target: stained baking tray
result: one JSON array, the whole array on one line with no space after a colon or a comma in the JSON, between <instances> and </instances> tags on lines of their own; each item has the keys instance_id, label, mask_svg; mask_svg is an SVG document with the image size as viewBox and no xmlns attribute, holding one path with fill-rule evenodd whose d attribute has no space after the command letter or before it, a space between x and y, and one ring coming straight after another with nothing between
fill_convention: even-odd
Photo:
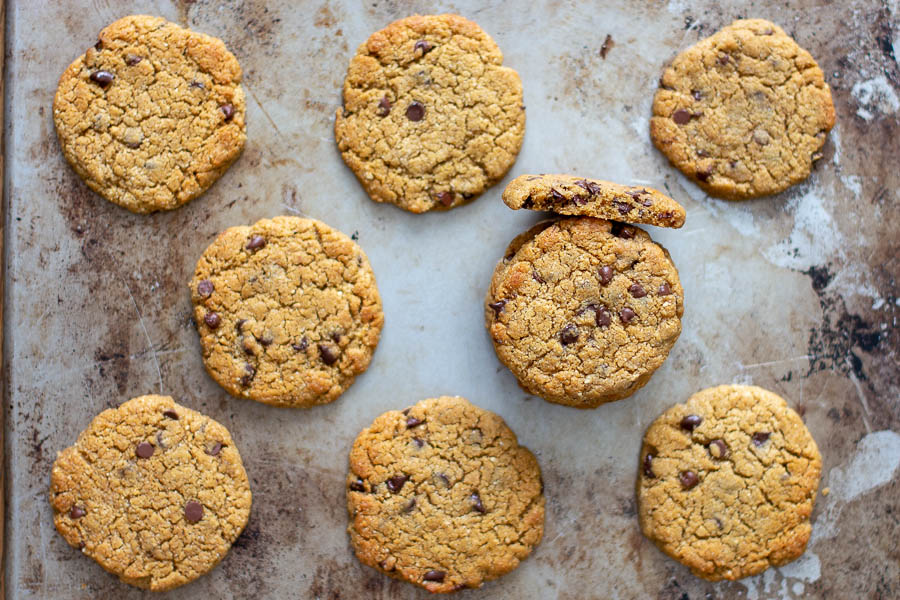
<instances>
[{"instance_id":1,"label":"stained baking tray","mask_svg":"<svg viewBox=\"0 0 900 600\"><path fill-rule=\"evenodd\" d=\"M898 205L900 9L896 2L551 1L531 2L237 1L130 2L9 1L5 8L5 276L4 309L5 595L13 599L142 598L64 542L54 531L47 492L51 463L98 412L139 394L161 391L225 424L233 432L251 478L254 500L251 522L222 564L201 580L166 595L172 598L423 598L427 594L358 564L345 533L344 482L348 451L356 433L381 412L439 394L459 394L502 415L540 460L547 490L545 539L517 571L461 598L541 599L622 598L900 598L900 481L900 373L898 369ZM483 327L481 302L494 265L510 239L540 217L512 212L500 202L501 183L472 204L443 214L414 215L369 201L338 155L331 130L349 57L370 33L407 14L446 11L471 17L491 33L523 81L528 120L524 145L510 176L525 172L569 172L666 189L689 209L683 230L650 232L672 252L685 288L684 330L669 359L649 384L631 398L586 413L525 396L495 356ZM383 336L369 371L336 403L308 411L277 409L229 397L204 374L186 286L197 257L221 229L282 213L313 216L358 237L372 261L387 313ZM64 162L54 132L50 106L58 76L106 24L129 13L154 13L224 39L242 63L248 103L248 142L243 156L207 194L173 213L135 216L92 194ZM707 385L750 381L780 393L803 414L824 455L823 489L814 513L814 534L806 554L793 564L735 583L707 584L661 554L638 530L633 491L641 433L663 409ZM839 120L809 181L775 197L740 203L710 199L671 168L648 140L650 104L662 66L679 50L741 16L762 16L778 22L818 59L833 90Z\"/></svg>"}]
</instances>

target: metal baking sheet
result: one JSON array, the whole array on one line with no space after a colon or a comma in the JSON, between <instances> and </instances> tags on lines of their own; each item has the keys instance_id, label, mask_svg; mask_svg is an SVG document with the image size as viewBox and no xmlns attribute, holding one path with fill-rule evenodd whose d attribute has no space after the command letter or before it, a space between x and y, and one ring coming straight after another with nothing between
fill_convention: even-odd
<instances>
[{"instance_id":1,"label":"metal baking sheet","mask_svg":"<svg viewBox=\"0 0 900 600\"><path fill-rule=\"evenodd\" d=\"M99 411L142 393L161 392L214 417L232 430L251 478L254 501L250 524L220 567L167 598L424 598L428 594L359 565L348 544L343 483L352 439L379 413L439 394L458 394L501 414L539 458L546 484L547 509L545 539L517 571L461 598L541 599L900 598L900 386L898 313L900 146L900 7L895 0L722 2L716 1L496 2L274 1L46 1L8 2L6 49L4 386L7 490L5 582L8 598L143 598L66 544L54 530L47 492L51 463ZM331 127L349 57L370 33L407 14L446 11L472 17L492 35L523 80L528 122L524 146L508 178L522 172L569 172L666 189L689 209L683 230L650 232L672 252L685 288L684 330L672 353L650 383L631 398L585 413L527 397L497 360L482 325L482 300L492 269L508 241L540 217L508 210L500 200L502 183L468 206L442 214L415 215L369 201L336 151ZM309 215L358 236L377 274L386 314L384 333L370 368L337 402L311 411L277 409L229 397L204 373L186 285L199 254L222 228L280 214ZM58 77L110 21L130 13L152 13L222 38L241 61L248 101L248 141L243 156L207 194L172 213L135 216L92 194L64 162L55 137L50 108ZM755 383L778 392L802 413L824 456L823 486L831 490L815 504L813 537L805 555L794 563L739 582L706 583L660 553L638 530L633 489L642 431L663 409L704 387L727 382ZM763 16L778 22L817 58L832 88L839 118L811 179L779 196L736 204L708 198L670 167L648 140L649 107L662 67L676 52L741 16Z\"/></svg>"}]
</instances>

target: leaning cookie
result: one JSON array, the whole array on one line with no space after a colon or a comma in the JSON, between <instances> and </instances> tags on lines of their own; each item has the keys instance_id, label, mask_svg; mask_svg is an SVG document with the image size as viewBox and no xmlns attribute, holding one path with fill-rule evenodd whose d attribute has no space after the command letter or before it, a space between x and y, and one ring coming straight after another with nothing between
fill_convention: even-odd
<instances>
[{"instance_id":1,"label":"leaning cookie","mask_svg":"<svg viewBox=\"0 0 900 600\"><path fill-rule=\"evenodd\" d=\"M540 470L534 455L522 445L500 417L473 405L463 398L442 397L422 401L407 410L385 412L357 437L350 454L350 471L347 481L347 498L350 523L348 528L351 542L360 561L394 578L405 580L436 594L476 588L515 569L543 536L545 502Z\"/></svg>"},{"instance_id":2,"label":"leaning cookie","mask_svg":"<svg viewBox=\"0 0 900 600\"><path fill-rule=\"evenodd\" d=\"M240 455L228 431L216 421L175 403L170 397L150 395L135 398L99 414L73 445L59 453L52 469L50 494L55 526L65 540L125 582L144 589L163 592L190 582L211 570L222 560L249 520L251 493Z\"/></svg>"},{"instance_id":3,"label":"leaning cookie","mask_svg":"<svg viewBox=\"0 0 900 600\"><path fill-rule=\"evenodd\" d=\"M524 390L551 402L582 408L594 408L604 403L628 397L644 385L665 360L680 333L683 310L683 292L676 269L667 252L639 228L590 217L570 217L540 223L513 240L495 270L485 302L485 322L499 360L511 370Z\"/></svg>"},{"instance_id":4,"label":"leaning cookie","mask_svg":"<svg viewBox=\"0 0 900 600\"><path fill-rule=\"evenodd\" d=\"M384 316L374 275L364 251L346 235L317 220L285 216L227 229L207 248L199 260L190 287L205 366L210 375L230 394L274 405L308 407L331 402L341 395L368 366L380 337Z\"/></svg>"},{"instance_id":5,"label":"leaning cookie","mask_svg":"<svg viewBox=\"0 0 900 600\"><path fill-rule=\"evenodd\" d=\"M733 200L739 200L777 193L807 178L835 121L835 114L830 90L822 71L810 54L773 23L759 19L737 21L679 54L665 70L653 103L650 133L654 144L680 170L711 195Z\"/></svg>"},{"instance_id":6,"label":"leaning cookie","mask_svg":"<svg viewBox=\"0 0 900 600\"><path fill-rule=\"evenodd\" d=\"M586 178L570 175L543 175L520 175L510 182L503 192L502 199L512 210L527 209L552 212L564 215L582 215L639 224L646 224L663 227L681 228L685 220L685 210L679 203L654 188L626 186L606 181Z\"/></svg>"},{"instance_id":7,"label":"leaning cookie","mask_svg":"<svg viewBox=\"0 0 900 600\"><path fill-rule=\"evenodd\" d=\"M63 155L90 188L112 202L139 214L174 209L197 197L212 185L241 153L245 140L245 104L239 64L220 39L191 31L159 17L138 15L121 18L103 29L96 44L73 62L61 76L53 103L54 121Z\"/></svg>"},{"instance_id":8,"label":"leaning cookie","mask_svg":"<svg viewBox=\"0 0 900 600\"><path fill-rule=\"evenodd\" d=\"M503 55L491 37L475 23L455 14L405 17L372 34L352 58L343 87L343 107L337 111L334 130L340 153L373 201L391 203L414 213L453 208L473 199L502 178L516 159L524 137L525 119L521 81L515 70L502 66Z\"/></svg>"},{"instance_id":9,"label":"leaning cookie","mask_svg":"<svg viewBox=\"0 0 900 600\"><path fill-rule=\"evenodd\" d=\"M798 414L779 396L755 386L726 385L703 390L686 401L667 410L649 427L644 438L637 481L638 512L642 531L665 553L689 567L696 576L713 581L747 577L794 560L803 553L811 534L810 520L821 471L821 459L817 446Z\"/></svg>"}]
</instances>

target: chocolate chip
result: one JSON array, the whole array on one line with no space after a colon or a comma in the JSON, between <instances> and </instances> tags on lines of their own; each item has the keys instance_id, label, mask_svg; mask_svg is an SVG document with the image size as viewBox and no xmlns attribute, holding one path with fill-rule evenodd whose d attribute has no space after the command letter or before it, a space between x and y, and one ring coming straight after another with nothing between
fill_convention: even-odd
<instances>
[{"instance_id":1,"label":"chocolate chip","mask_svg":"<svg viewBox=\"0 0 900 600\"><path fill-rule=\"evenodd\" d=\"M752 440L754 444L758 447L762 446L770 438L771 434L770 432L757 432L752 435Z\"/></svg>"},{"instance_id":2,"label":"chocolate chip","mask_svg":"<svg viewBox=\"0 0 900 600\"><path fill-rule=\"evenodd\" d=\"M179 416L178 414L175 410L169 409L164 411L163 410L163 415L168 418L175 420L179 420Z\"/></svg>"},{"instance_id":3,"label":"chocolate chip","mask_svg":"<svg viewBox=\"0 0 900 600\"><path fill-rule=\"evenodd\" d=\"M725 54L718 56L717 61L720 65L724 65L729 63L730 61L730 56L726 54Z\"/></svg>"},{"instance_id":4,"label":"chocolate chip","mask_svg":"<svg viewBox=\"0 0 900 600\"><path fill-rule=\"evenodd\" d=\"M489 303L488 306L494 311L496 315L499 315L508 301L505 299L501 299L501 300L493 303Z\"/></svg>"},{"instance_id":5,"label":"chocolate chip","mask_svg":"<svg viewBox=\"0 0 900 600\"><path fill-rule=\"evenodd\" d=\"M688 470L689 471L684 471L679 474L679 480L681 484L683 489L687 490L694 487L698 484L699 480L697 474L692 471Z\"/></svg>"},{"instance_id":6,"label":"chocolate chip","mask_svg":"<svg viewBox=\"0 0 900 600\"><path fill-rule=\"evenodd\" d=\"M452 192L444 191L436 193L436 198L439 203L444 206L450 206L453 202L454 197Z\"/></svg>"},{"instance_id":7,"label":"chocolate chip","mask_svg":"<svg viewBox=\"0 0 900 600\"><path fill-rule=\"evenodd\" d=\"M721 439L714 439L708 445L708 449L712 457L718 459L725 459L729 454L729 449L727 443Z\"/></svg>"},{"instance_id":8,"label":"chocolate chip","mask_svg":"<svg viewBox=\"0 0 900 600\"><path fill-rule=\"evenodd\" d=\"M199 502L193 501L189 501L185 504L184 511L185 519L191 523L197 523L203 518L203 507Z\"/></svg>"},{"instance_id":9,"label":"chocolate chip","mask_svg":"<svg viewBox=\"0 0 900 600\"><path fill-rule=\"evenodd\" d=\"M450 488L450 482L448 478L445 474L441 473L437 473L436 472L435 477L439 479L446 488Z\"/></svg>"},{"instance_id":10,"label":"chocolate chip","mask_svg":"<svg viewBox=\"0 0 900 600\"><path fill-rule=\"evenodd\" d=\"M625 215L632 210L632 206L624 202L617 201L613 201L613 205L617 208L621 215Z\"/></svg>"},{"instance_id":11,"label":"chocolate chip","mask_svg":"<svg viewBox=\"0 0 900 600\"><path fill-rule=\"evenodd\" d=\"M240 378L240 382L242 386L247 387L250 385L256 372L255 368L251 364L246 364L244 368L245 374Z\"/></svg>"},{"instance_id":12,"label":"chocolate chip","mask_svg":"<svg viewBox=\"0 0 900 600\"><path fill-rule=\"evenodd\" d=\"M224 116L225 123L231 121L235 113L235 110L232 104L223 104L220 108Z\"/></svg>"},{"instance_id":13,"label":"chocolate chip","mask_svg":"<svg viewBox=\"0 0 900 600\"><path fill-rule=\"evenodd\" d=\"M90 74L89 79L104 88L105 88L115 79L115 75L108 71L103 70L99 70Z\"/></svg>"},{"instance_id":14,"label":"chocolate chip","mask_svg":"<svg viewBox=\"0 0 900 600\"><path fill-rule=\"evenodd\" d=\"M426 54L434 48L432 44L425 40L420 40L415 43L414 52L420 50L422 51L422 55Z\"/></svg>"},{"instance_id":15,"label":"chocolate chip","mask_svg":"<svg viewBox=\"0 0 900 600\"><path fill-rule=\"evenodd\" d=\"M412 512L416 505L416 498L414 497L408 501L403 510L403 512L408 513Z\"/></svg>"},{"instance_id":16,"label":"chocolate chip","mask_svg":"<svg viewBox=\"0 0 900 600\"><path fill-rule=\"evenodd\" d=\"M245 248L249 250L257 250L262 248L266 245L267 241L263 236L259 235L252 235L246 244Z\"/></svg>"},{"instance_id":17,"label":"chocolate chip","mask_svg":"<svg viewBox=\"0 0 900 600\"><path fill-rule=\"evenodd\" d=\"M201 297L205 298L210 296L214 290L214 286L212 282L208 279L204 279L198 283L197 290L198 293Z\"/></svg>"},{"instance_id":18,"label":"chocolate chip","mask_svg":"<svg viewBox=\"0 0 900 600\"><path fill-rule=\"evenodd\" d=\"M338 329L334 331L333 331L330 336L332 340L336 343L339 343L343 334L343 330L342 329Z\"/></svg>"},{"instance_id":19,"label":"chocolate chip","mask_svg":"<svg viewBox=\"0 0 900 600\"><path fill-rule=\"evenodd\" d=\"M605 327L611 324L611 316L608 310L604 307L596 307L595 310L595 319L597 327Z\"/></svg>"},{"instance_id":20,"label":"chocolate chip","mask_svg":"<svg viewBox=\"0 0 900 600\"><path fill-rule=\"evenodd\" d=\"M478 492L476 490L470 497L472 504L472 509L484 515L487 512Z\"/></svg>"},{"instance_id":21,"label":"chocolate chip","mask_svg":"<svg viewBox=\"0 0 900 600\"><path fill-rule=\"evenodd\" d=\"M635 318L636 314L630 307L625 307L619 311L619 316L623 324L627 325L630 322Z\"/></svg>"},{"instance_id":22,"label":"chocolate chip","mask_svg":"<svg viewBox=\"0 0 900 600\"><path fill-rule=\"evenodd\" d=\"M240 319L235 322L235 331L239 333L242 331L243 324L244 325L247 321L247 319Z\"/></svg>"},{"instance_id":23,"label":"chocolate chip","mask_svg":"<svg viewBox=\"0 0 900 600\"><path fill-rule=\"evenodd\" d=\"M437 570L428 570L423 576L423 581L430 581L439 583L444 581L445 577L445 572Z\"/></svg>"},{"instance_id":24,"label":"chocolate chip","mask_svg":"<svg viewBox=\"0 0 900 600\"><path fill-rule=\"evenodd\" d=\"M330 346L326 344L318 344L319 351L322 362L329 366L330 366L336 363L339 357L337 350Z\"/></svg>"},{"instance_id":25,"label":"chocolate chip","mask_svg":"<svg viewBox=\"0 0 900 600\"><path fill-rule=\"evenodd\" d=\"M392 105L390 101L386 95L381 98L378 104L377 111L377 115L381 117L386 117L390 112Z\"/></svg>"},{"instance_id":26,"label":"chocolate chip","mask_svg":"<svg viewBox=\"0 0 900 600\"><path fill-rule=\"evenodd\" d=\"M423 119L425 114L425 107L421 103L413 101L407 108L406 111L406 117L411 121L417 122Z\"/></svg>"},{"instance_id":27,"label":"chocolate chip","mask_svg":"<svg viewBox=\"0 0 900 600\"><path fill-rule=\"evenodd\" d=\"M602 193L602 188L597 184L583 179L575 182L575 184L584 189L592 195L598 195Z\"/></svg>"},{"instance_id":28,"label":"chocolate chip","mask_svg":"<svg viewBox=\"0 0 900 600\"><path fill-rule=\"evenodd\" d=\"M357 478L356 481L350 483L349 488L351 491L360 492L365 492L364 482L361 478Z\"/></svg>"},{"instance_id":29,"label":"chocolate chip","mask_svg":"<svg viewBox=\"0 0 900 600\"><path fill-rule=\"evenodd\" d=\"M213 456L218 456L223 446L220 442L215 442L210 448L206 449L206 454Z\"/></svg>"},{"instance_id":30,"label":"chocolate chip","mask_svg":"<svg viewBox=\"0 0 900 600\"><path fill-rule=\"evenodd\" d=\"M208 327L212 329L216 329L220 326L221 322L221 318L217 313L213 312L208 312L204 317L204 322Z\"/></svg>"},{"instance_id":31,"label":"chocolate chip","mask_svg":"<svg viewBox=\"0 0 900 600\"><path fill-rule=\"evenodd\" d=\"M638 283L633 283L628 289L629 293L635 298L640 298L646 296L647 294L644 288Z\"/></svg>"},{"instance_id":32,"label":"chocolate chip","mask_svg":"<svg viewBox=\"0 0 900 600\"><path fill-rule=\"evenodd\" d=\"M149 458L153 455L155 451L155 447L148 442L144 441L138 444L136 448L136 455L140 458Z\"/></svg>"},{"instance_id":33,"label":"chocolate chip","mask_svg":"<svg viewBox=\"0 0 900 600\"><path fill-rule=\"evenodd\" d=\"M612 279L614 275L614 271L609 265L603 265L598 271L599 276L601 285L605 285L609 284Z\"/></svg>"},{"instance_id":34,"label":"chocolate chip","mask_svg":"<svg viewBox=\"0 0 900 600\"><path fill-rule=\"evenodd\" d=\"M98 39L94 46L94 48L98 51L102 50L103 46L103 43L101 39Z\"/></svg>"},{"instance_id":35,"label":"chocolate chip","mask_svg":"<svg viewBox=\"0 0 900 600\"><path fill-rule=\"evenodd\" d=\"M407 475L396 475L386 480L386 485L389 491L394 494L399 493L403 486L409 478Z\"/></svg>"},{"instance_id":36,"label":"chocolate chip","mask_svg":"<svg viewBox=\"0 0 900 600\"><path fill-rule=\"evenodd\" d=\"M691 113L685 109L677 109L672 115L672 119L676 124L681 125L688 123L691 119Z\"/></svg>"},{"instance_id":37,"label":"chocolate chip","mask_svg":"<svg viewBox=\"0 0 900 600\"><path fill-rule=\"evenodd\" d=\"M421 448L423 447L425 443L421 438L416 437L412 439L414 440L413 441L416 446L416 447Z\"/></svg>"},{"instance_id":38,"label":"chocolate chip","mask_svg":"<svg viewBox=\"0 0 900 600\"><path fill-rule=\"evenodd\" d=\"M686 416L681 420L679 425L681 429L686 431L691 432L695 429L701 424L703 419L698 415L691 414Z\"/></svg>"},{"instance_id":39,"label":"chocolate chip","mask_svg":"<svg viewBox=\"0 0 900 600\"><path fill-rule=\"evenodd\" d=\"M545 281L536 270L532 269L532 278L537 282L541 284L545 283Z\"/></svg>"},{"instance_id":40,"label":"chocolate chip","mask_svg":"<svg viewBox=\"0 0 900 600\"><path fill-rule=\"evenodd\" d=\"M142 57L131 53L125 55L125 63L129 66L134 66L142 61Z\"/></svg>"},{"instance_id":41,"label":"chocolate chip","mask_svg":"<svg viewBox=\"0 0 900 600\"><path fill-rule=\"evenodd\" d=\"M190 84L189 83L189 88L196 89L205 89L205 85L200 81L196 80L192 80Z\"/></svg>"},{"instance_id":42,"label":"chocolate chip","mask_svg":"<svg viewBox=\"0 0 900 600\"><path fill-rule=\"evenodd\" d=\"M694 99L698 101L702 99L703 95L701 91L697 90L693 90L692 89L691 94Z\"/></svg>"},{"instance_id":43,"label":"chocolate chip","mask_svg":"<svg viewBox=\"0 0 900 600\"><path fill-rule=\"evenodd\" d=\"M565 196L555 189L551 187L550 193L552 198L554 202L561 203L565 202L566 200Z\"/></svg>"},{"instance_id":44,"label":"chocolate chip","mask_svg":"<svg viewBox=\"0 0 900 600\"><path fill-rule=\"evenodd\" d=\"M655 475L652 469L652 462L654 458L653 454L648 453L645 456L642 463L643 471L644 475L649 478L654 478Z\"/></svg>"},{"instance_id":45,"label":"chocolate chip","mask_svg":"<svg viewBox=\"0 0 900 600\"><path fill-rule=\"evenodd\" d=\"M303 336L299 342L291 345L294 350L299 352L304 351L308 348L309 344L309 340L307 336Z\"/></svg>"},{"instance_id":46,"label":"chocolate chip","mask_svg":"<svg viewBox=\"0 0 900 600\"><path fill-rule=\"evenodd\" d=\"M568 345L577 341L579 337L578 329L576 325L570 323L563 327L559 334L560 342L564 345Z\"/></svg>"},{"instance_id":47,"label":"chocolate chip","mask_svg":"<svg viewBox=\"0 0 900 600\"><path fill-rule=\"evenodd\" d=\"M623 239L632 239L635 234L635 229L621 223L614 222L611 230L612 235L619 237Z\"/></svg>"},{"instance_id":48,"label":"chocolate chip","mask_svg":"<svg viewBox=\"0 0 900 600\"><path fill-rule=\"evenodd\" d=\"M409 416L406 421L407 428L413 428L418 426L424 423L424 419L419 419L415 417Z\"/></svg>"},{"instance_id":49,"label":"chocolate chip","mask_svg":"<svg viewBox=\"0 0 900 600\"><path fill-rule=\"evenodd\" d=\"M695 173L696 178L703 182L707 182L711 176L713 172L713 168L710 166L703 169L699 170Z\"/></svg>"},{"instance_id":50,"label":"chocolate chip","mask_svg":"<svg viewBox=\"0 0 900 600\"><path fill-rule=\"evenodd\" d=\"M86 511L81 507L73 504L69 512L69 517L73 519L77 519L81 518L86 515Z\"/></svg>"},{"instance_id":51,"label":"chocolate chip","mask_svg":"<svg viewBox=\"0 0 900 600\"><path fill-rule=\"evenodd\" d=\"M256 338L257 341L261 346L266 347L270 346L273 342L274 341L272 337L270 336L265 336L261 338Z\"/></svg>"},{"instance_id":52,"label":"chocolate chip","mask_svg":"<svg viewBox=\"0 0 900 600\"><path fill-rule=\"evenodd\" d=\"M657 294L661 296L669 295L673 293L671 288L668 283L664 283L658 287Z\"/></svg>"}]
</instances>

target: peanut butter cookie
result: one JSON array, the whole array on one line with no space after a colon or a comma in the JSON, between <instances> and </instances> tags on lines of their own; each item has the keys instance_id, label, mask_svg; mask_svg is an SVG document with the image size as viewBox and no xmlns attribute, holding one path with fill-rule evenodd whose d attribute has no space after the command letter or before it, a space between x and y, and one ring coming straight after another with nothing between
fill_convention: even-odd
<instances>
[{"instance_id":1,"label":"peanut butter cookie","mask_svg":"<svg viewBox=\"0 0 900 600\"><path fill-rule=\"evenodd\" d=\"M650 132L654 144L680 170L711 195L733 200L739 200L777 193L807 178L835 121L835 115L830 89L813 57L775 24L761 19L737 21L679 54L664 71L653 104Z\"/></svg>"},{"instance_id":2,"label":"peanut butter cookie","mask_svg":"<svg viewBox=\"0 0 900 600\"><path fill-rule=\"evenodd\" d=\"M433 592L443 593L478 587L515 569L542 538L545 506L539 465L530 450L518 444L517 438L498 415L474 406L463 398L444 397L424 400L405 410L385 412L357 437L350 454L350 471L347 482L350 539L360 561L392 577L408 581Z\"/></svg>"},{"instance_id":3,"label":"peanut butter cookie","mask_svg":"<svg viewBox=\"0 0 900 600\"><path fill-rule=\"evenodd\" d=\"M66 541L127 583L147 590L162 591L184 585L210 571L226 554L249 520L252 496L240 456L228 431L214 420L175 403L171 397L150 395L135 398L98 415L72 446L59 453L52 469L50 495L56 528Z\"/></svg>"},{"instance_id":4,"label":"peanut butter cookie","mask_svg":"<svg viewBox=\"0 0 900 600\"><path fill-rule=\"evenodd\" d=\"M798 414L779 396L755 386L727 385L706 389L667 410L649 427L644 438L637 482L638 513L642 530L665 553L689 567L696 576L710 580L739 579L794 560L803 553L811 532L810 520L821 471L821 459L817 446Z\"/></svg>"},{"instance_id":5,"label":"peanut butter cookie","mask_svg":"<svg viewBox=\"0 0 900 600\"><path fill-rule=\"evenodd\" d=\"M54 120L61 148L67 160L90 188L110 201L139 214L174 209L200 195L222 175L240 154L245 141L245 105L240 66L221 40L185 29L158 17L138 15L121 18L100 31L98 42L67 68L60 79L54 102Z\"/></svg>"},{"instance_id":6,"label":"peanut butter cookie","mask_svg":"<svg viewBox=\"0 0 900 600\"><path fill-rule=\"evenodd\" d=\"M471 200L502 178L514 161L523 141L525 121L521 82L516 71L502 66L503 56L491 37L473 22L454 14L407 17L371 35L351 60L343 90L343 108L336 111L335 136L345 162L352 169L370 197L377 202L389 202L415 213L452 208Z\"/></svg>"}]
</instances>

